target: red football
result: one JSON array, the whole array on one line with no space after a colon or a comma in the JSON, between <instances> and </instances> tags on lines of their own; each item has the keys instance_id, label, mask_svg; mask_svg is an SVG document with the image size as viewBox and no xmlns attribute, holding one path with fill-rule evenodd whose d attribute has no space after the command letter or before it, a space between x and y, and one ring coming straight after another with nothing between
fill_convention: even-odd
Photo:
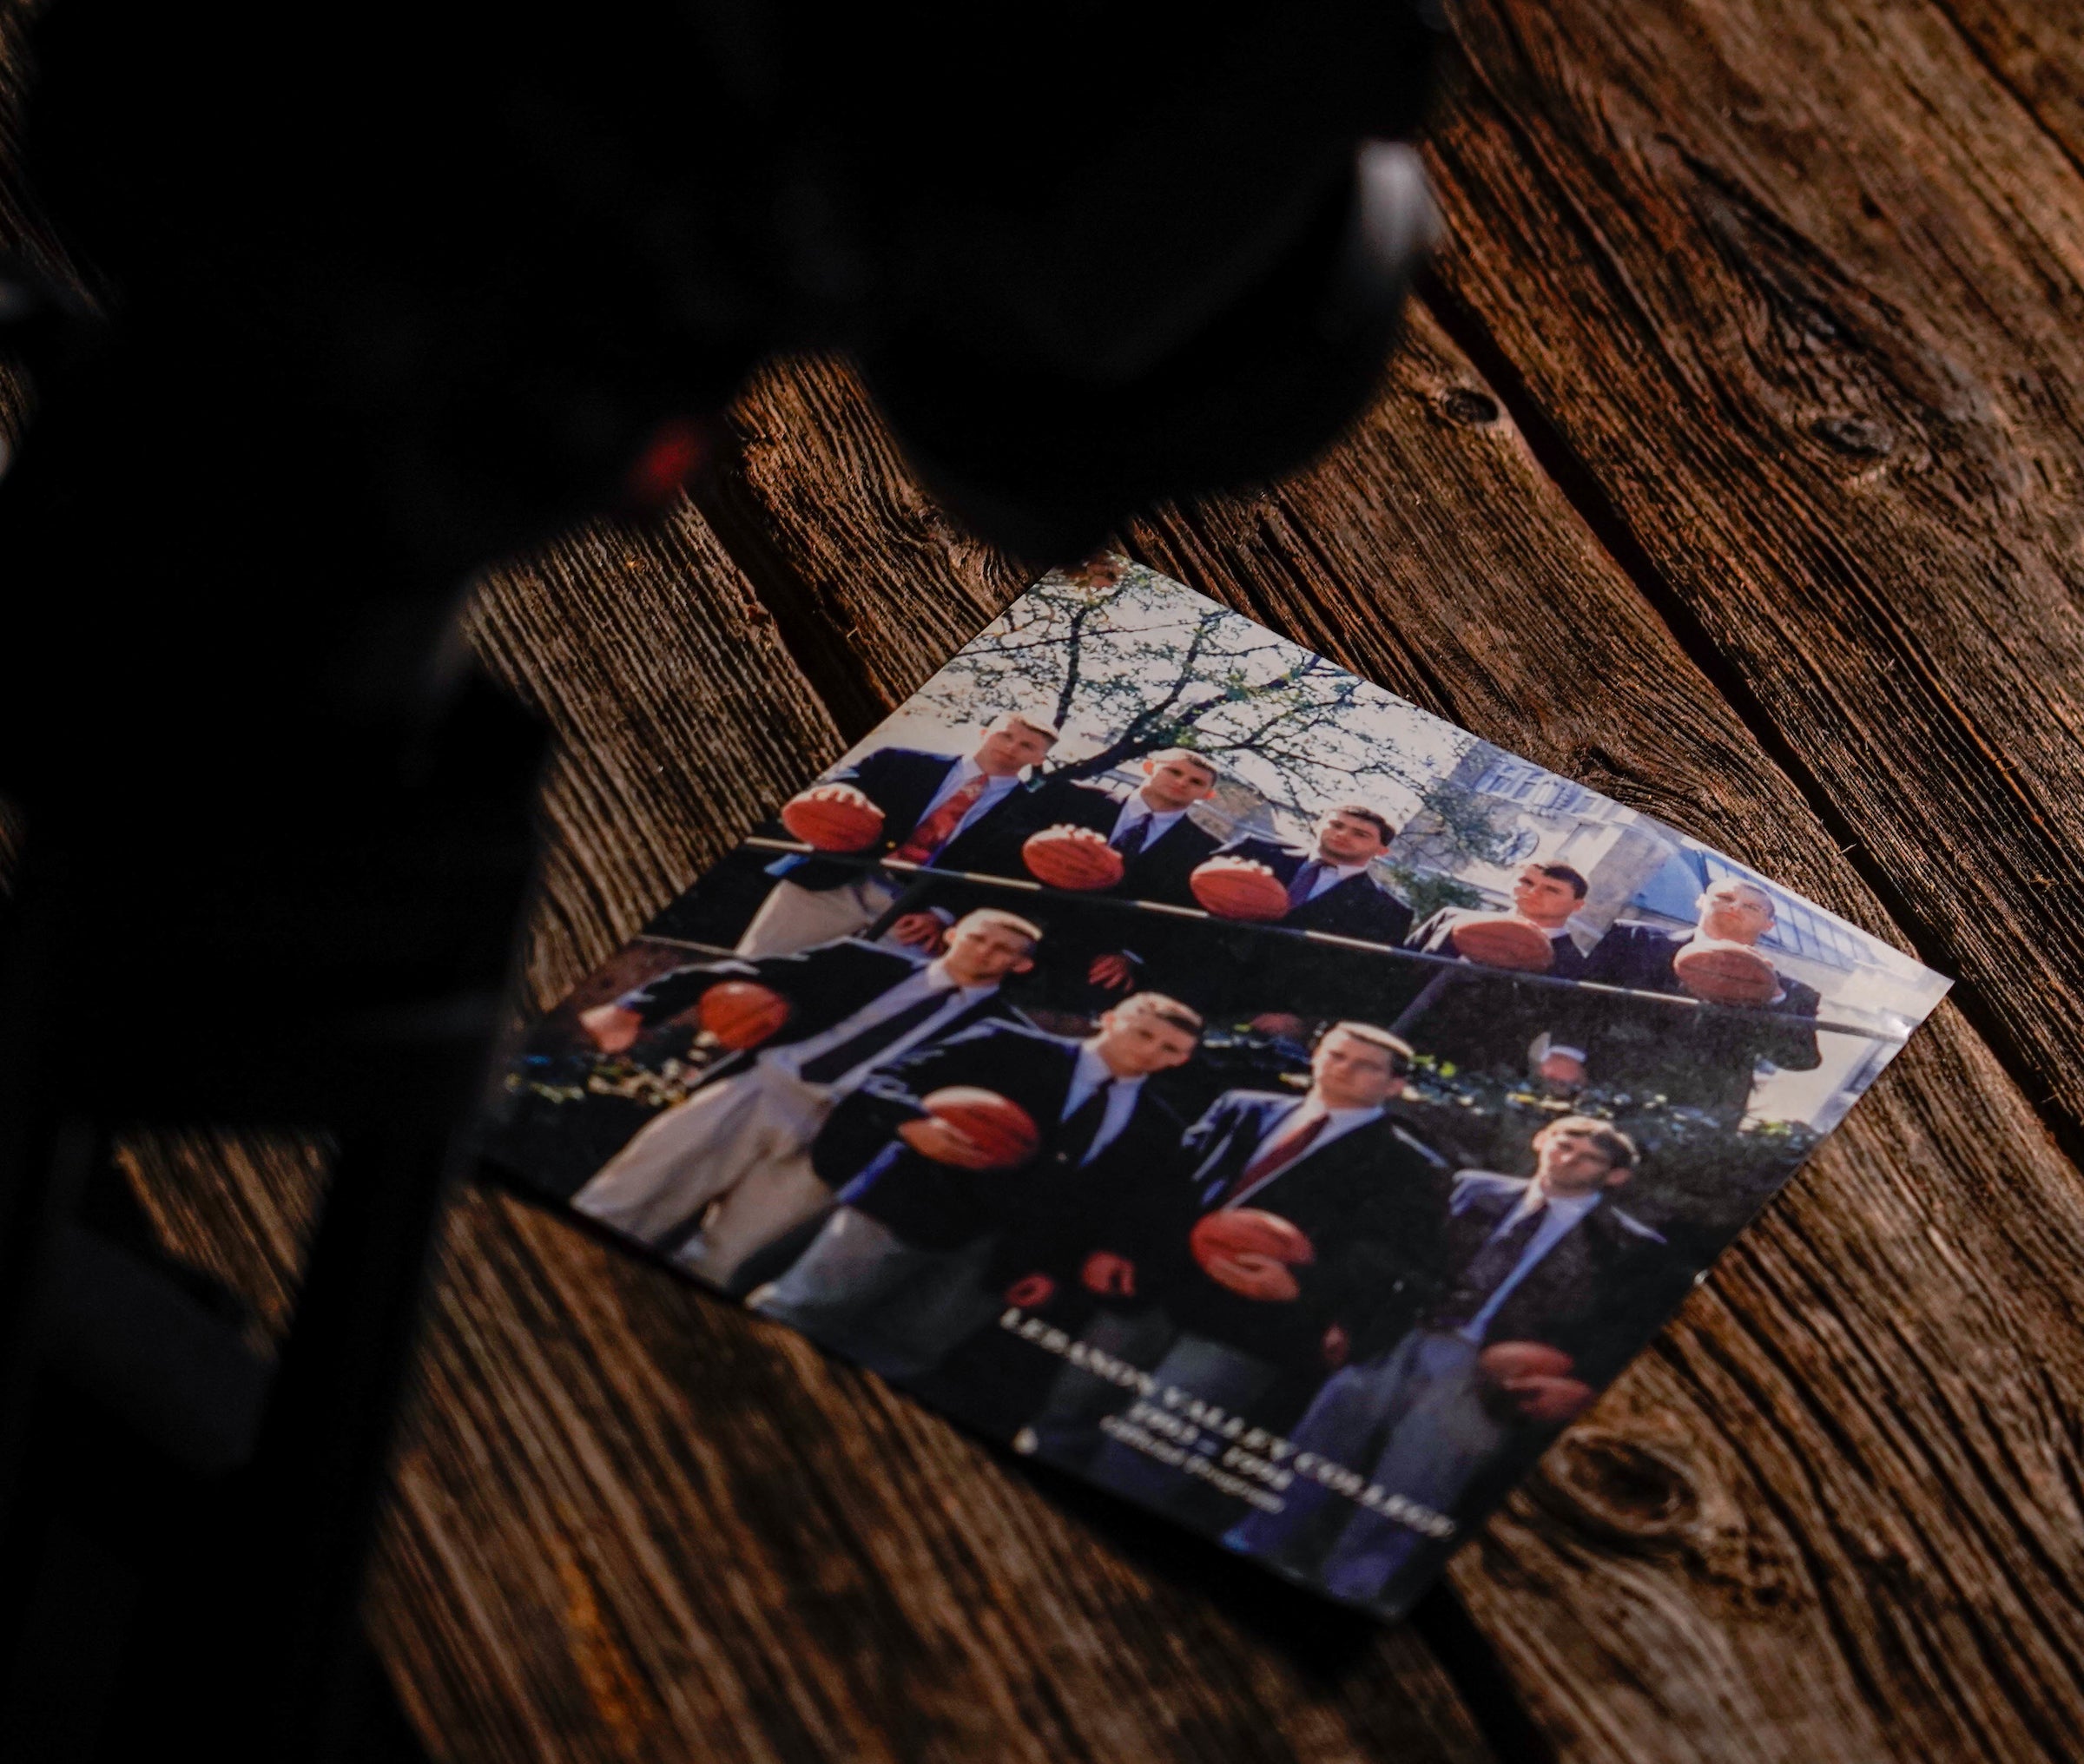
<instances>
[{"instance_id":1,"label":"red football","mask_svg":"<svg viewBox=\"0 0 2084 1764\"><path fill-rule=\"evenodd\" d=\"M1190 886L1197 902L1213 916L1250 922L1281 919L1289 908L1286 887L1268 866L1250 859L1231 857L1214 857L1197 868L1189 878Z\"/></svg>"},{"instance_id":2,"label":"red football","mask_svg":"<svg viewBox=\"0 0 2084 1764\"><path fill-rule=\"evenodd\" d=\"M1780 980L1770 961L1747 945L1702 939L1683 947L1673 958L1673 971L1687 991L1706 1001L1738 1005L1756 1005L1769 1003L1780 989Z\"/></svg>"},{"instance_id":3,"label":"red football","mask_svg":"<svg viewBox=\"0 0 2084 1764\"><path fill-rule=\"evenodd\" d=\"M1507 1341L1487 1347L1478 1357L1478 1367L1485 1378L1496 1383L1531 1377L1554 1379L1566 1377L1573 1372L1573 1361L1568 1354L1546 1344L1531 1341Z\"/></svg>"},{"instance_id":4,"label":"red football","mask_svg":"<svg viewBox=\"0 0 2084 1764\"><path fill-rule=\"evenodd\" d=\"M1541 927L1518 915L1501 913L1470 917L1455 923L1449 938L1456 952L1469 961L1484 965L1521 971L1545 972L1553 964L1554 950L1549 935Z\"/></svg>"},{"instance_id":5,"label":"red football","mask_svg":"<svg viewBox=\"0 0 2084 1764\"><path fill-rule=\"evenodd\" d=\"M920 1099L927 1113L959 1129L992 1155L992 1169L1012 1169L1029 1162L1039 1146L1039 1133L1034 1122L1019 1105L999 1094L977 1087L954 1085L939 1089Z\"/></svg>"},{"instance_id":6,"label":"red football","mask_svg":"<svg viewBox=\"0 0 2084 1764\"><path fill-rule=\"evenodd\" d=\"M851 853L867 849L880 839L885 819L881 810L862 792L844 783L817 786L799 794L782 807L780 817L785 827L797 838L818 850Z\"/></svg>"},{"instance_id":7,"label":"red football","mask_svg":"<svg viewBox=\"0 0 2084 1764\"><path fill-rule=\"evenodd\" d=\"M1030 873L1046 885L1065 890L1088 891L1109 888L1120 881L1125 870L1123 859L1097 831L1082 827L1058 825L1033 834L1022 846L1022 859Z\"/></svg>"},{"instance_id":8,"label":"red football","mask_svg":"<svg viewBox=\"0 0 2084 1764\"><path fill-rule=\"evenodd\" d=\"M707 989L697 1002L696 1014L700 1027L728 1049L737 1051L758 1046L779 1030L791 1017L791 1004L781 994L755 981L724 981Z\"/></svg>"},{"instance_id":9,"label":"red football","mask_svg":"<svg viewBox=\"0 0 2084 1764\"><path fill-rule=\"evenodd\" d=\"M1260 1209L1237 1208L1211 1212L1197 1222L1190 1234L1190 1251L1204 1271L1213 1260L1245 1253L1270 1255L1288 1265L1307 1265L1315 1260L1314 1247L1307 1235L1286 1218Z\"/></svg>"}]
</instances>

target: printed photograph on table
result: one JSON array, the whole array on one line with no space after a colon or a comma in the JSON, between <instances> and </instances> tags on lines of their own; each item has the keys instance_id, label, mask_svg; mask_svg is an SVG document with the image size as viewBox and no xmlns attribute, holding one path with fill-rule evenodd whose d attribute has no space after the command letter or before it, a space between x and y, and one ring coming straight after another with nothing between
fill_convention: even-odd
<instances>
[{"instance_id":1,"label":"printed photograph on table","mask_svg":"<svg viewBox=\"0 0 2084 1764\"><path fill-rule=\"evenodd\" d=\"M526 1034L485 1145L496 1168L994 1438L1173 1519L1295 1581L1386 1616L1404 1611L1455 1544L1653 1335L1693 1282L1843 1116L1946 991L1942 976L1670 826L1486 743L1148 569L1109 557L1040 581L885 722Z\"/></svg>"}]
</instances>

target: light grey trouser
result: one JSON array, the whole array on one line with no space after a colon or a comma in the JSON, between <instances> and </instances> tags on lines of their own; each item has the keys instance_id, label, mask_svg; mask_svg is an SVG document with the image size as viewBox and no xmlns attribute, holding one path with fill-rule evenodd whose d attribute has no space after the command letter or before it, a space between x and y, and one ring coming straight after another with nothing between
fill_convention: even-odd
<instances>
[{"instance_id":1,"label":"light grey trouser","mask_svg":"<svg viewBox=\"0 0 2084 1764\"><path fill-rule=\"evenodd\" d=\"M1033 1434L1036 1455L1066 1467L1081 1468L1102 1445L1101 1420L1131 1403L1134 1394L1116 1383L1068 1362L1060 1368L1041 1405L1027 1424ZM1099 1311L1079 1333L1079 1345L1142 1370L1149 1370L1162 1359L1177 1333L1175 1326L1161 1310L1148 1308L1127 1312Z\"/></svg>"},{"instance_id":2,"label":"light grey trouser","mask_svg":"<svg viewBox=\"0 0 2084 1764\"><path fill-rule=\"evenodd\" d=\"M749 1294L747 1305L760 1314L782 1321L893 1380L922 1376L999 1313L1003 1300L980 1284L993 1242L986 1238L949 1252L907 1244L874 1217L841 1205L797 1260L781 1276Z\"/></svg>"},{"instance_id":3,"label":"light grey trouser","mask_svg":"<svg viewBox=\"0 0 2084 1764\"><path fill-rule=\"evenodd\" d=\"M1182 1332L1151 1371L1159 1388L1171 1386L1233 1414L1243 1413L1276 1382L1279 1370L1274 1364L1214 1339ZM1198 1504L1206 1498L1201 1479L1118 1440L1111 1438L1094 1459L1089 1473L1094 1481L1118 1493L1157 1507L1172 1509L1186 1499Z\"/></svg>"},{"instance_id":4,"label":"light grey trouser","mask_svg":"<svg viewBox=\"0 0 2084 1764\"><path fill-rule=\"evenodd\" d=\"M577 1208L656 1247L669 1247L699 1219L701 1229L675 1252L678 1260L699 1277L723 1287L747 1257L829 1204L833 1194L811 1168L808 1149L833 1107L830 1093L774 1067L758 1063L704 1088L653 1119L582 1188L572 1202Z\"/></svg>"},{"instance_id":5,"label":"light grey trouser","mask_svg":"<svg viewBox=\"0 0 2084 1764\"><path fill-rule=\"evenodd\" d=\"M1511 1425L1494 1417L1484 1403L1476 1362L1481 1348L1456 1333L1415 1328L1386 1354L1342 1371L1325 1385L1292 1435L1296 1446L1361 1473L1387 1491L1441 1513L1449 1513L1474 1474L1508 1437ZM1374 1602L1390 1595L1396 1575L1428 1539L1382 1513L1356 1505L1333 1537L1319 1568L1304 1540L1322 1537L1328 1528L1327 1503L1351 1504L1321 1484L1299 1478L1287 1492L1282 1513L1254 1513L1232 1530L1225 1541L1247 1552L1269 1556L1319 1577L1326 1589L1342 1597Z\"/></svg>"},{"instance_id":6,"label":"light grey trouser","mask_svg":"<svg viewBox=\"0 0 2084 1764\"><path fill-rule=\"evenodd\" d=\"M882 914L898 898L899 889L886 878L872 872L830 889L811 890L785 879L776 882L736 944L735 954L751 958L794 954L813 945L851 936L863 930Z\"/></svg>"}]
</instances>

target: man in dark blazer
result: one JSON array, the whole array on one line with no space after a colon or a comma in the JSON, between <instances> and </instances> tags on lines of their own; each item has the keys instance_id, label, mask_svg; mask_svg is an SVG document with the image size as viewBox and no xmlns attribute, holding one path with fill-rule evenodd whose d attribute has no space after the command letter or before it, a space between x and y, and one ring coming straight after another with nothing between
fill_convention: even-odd
<instances>
[{"instance_id":1,"label":"man in dark blazer","mask_svg":"<svg viewBox=\"0 0 2084 1764\"><path fill-rule=\"evenodd\" d=\"M1567 1068L1533 1057L1533 1044L1556 1018L1563 996L1554 988L1525 984L1507 971L1482 969L1455 950L1456 928L1472 920L1492 916L1487 908L1441 908L1415 927L1406 940L1407 949L1455 958L1458 967L1449 971L1415 964L1401 982L1409 1001L1398 1006L1395 1024L1421 1052L1456 1066L1518 1080L1532 1076L1562 1081L1579 1076ZM1532 862L1523 866L1512 886L1512 911L1547 934L1553 956L1547 977L1575 980L1585 974L1588 960L1572 934L1570 920L1586 898L1588 881L1577 869L1560 863Z\"/></svg>"},{"instance_id":2,"label":"man in dark blazer","mask_svg":"<svg viewBox=\"0 0 2084 1764\"><path fill-rule=\"evenodd\" d=\"M967 756L894 747L879 749L819 780L859 789L883 813L878 841L844 861L809 855L785 856L768 869L775 884L739 939L737 953L754 958L782 954L859 932L888 910L901 892L899 884L883 872L864 867L858 859L891 856L938 868L999 870L1008 858L1006 826L1018 819L1025 773L1045 759L1058 737L1054 726L1035 713L1010 712L995 720ZM928 946L937 942L945 926L930 915L907 915L892 931L901 941Z\"/></svg>"},{"instance_id":3,"label":"man in dark blazer","mask_svg":"<svg viewBox=\"0 0 2084 1764\"><path fill-rule=\"evenodd\" d=\"M1398 830L1383 813L1361 802L1335 804L1321 816L1307 848L1247 834L1222 846L1217 854L1264 864L1289 892L1291 905L1278 924L1288 930L1316 931L1391 947L1401 947L1413 924L1411 910L1374 879L1369 867L1387 852ZM1270 1003L1283 998L1310 998L1319 1017L1375 1017L1383 990L1400 984L1401 964L1371 960L1350 951L1260 935L1252 937L1234 964L1219 1006L1226 1015L1256 1011L1266 1029L1293 1034L1300 1020Z\"/></svg>"},{"instance_id":4,"label":"man in dark blazer","mask_svg":"<svg viewBox=\"0 0 2084 1764\"><path fill-rule=\"evenodd\" d=\"M1415 1328L1393 1309L1355 1333L1353 1362L1328 1382L1292 1434L1296 1465L1358 1472L1376 1494L1369 1502L1298 1473L1278 1513L1256 1512L1232 1529L1225 1543L1316 1579L1337 1596L1395 1608L1407 1590L1396 1576L1451 1515L1466 1487L1516 1435L1551 1433L1582 1412L1632 1355L1676 1291L1659 1235L1614 1206L1612 1193L1629 1179L1638 1155L1632 1142L1606 1122L1566 1116L1535 1135L1536 1172L1531 1179L1469 1170L1456 1177L1440 1254L1445 1284ZM1494 1349L1533 1347L1564 1355L1567 1369L1530 1372L1500 1365Z\"/></svg>"},{"instance_id":5,"label":"man in dark blazer","mask_svg":"<svg viewBox=\"0 0 2084 1764\"><path fill-rule=\"evenodd\" d=\"M1777 997L1758 1009L1680 1009L1589 996L1559 1011L1549 1049L1549 1064L1578 1081L1643 1094L1663 1094L1672 1102L1735 1118L1745 1110L1761 1061L1790 1070L1812 1070L1822 1063L1813 1024L1821 1001L1816 989L1781 973ZM1698 927L1676 931L1643 924L1619 924L1611 928L1587 960L1583 978L1610 986L1677 995L1686 992L1674 960L1697 941L1757 945L1775 923L1776 911L1771 894L1758 884L1727 875L1710 884L1698 899Z\"/></svg>"},{"instance_id":6,"label":"man in dark blazer","mask_svg":"<svg viewBox=\"0 0 2084 1764\"><path fill-rule=\"evenodd\" d=\"M1448 1166L1386 1113L1408 1075L1409 1048L1373 1024L1344 1022L1325 1030L1313 1052L1311 1088L1306 1095L1236 1089L1221 1096L1184 1139L1185 1172L1138 1201L1128 1196L1109 1228L1107 1247L1127 1267L1091 1270L1102 1280L1131 1287L1171 1326L1153 1378L1225 1410L1268 1420L1286 1385L1294 1406L1349 1353L1352 1333L1369 1319L1400 1311L1408 1318L1423 1300L1448 1201ZM1190 1248L1192 1228L1212 1213L1245 1210L1274 1214L1300 1230L1314 1254L1300 1265L1249 1252L1205 1267ZM1195 1498L1201 1484L1178 1470L1117 1439L1102 1449L1091 1471L1096 1480L1146 1503L1175 1508Z\"/></svg>"},{"instance_id":7,"label":"man in dark blazer","mask_svg":"<svg viewBox=\"0 0 2084 1764\"><path fill-rule=\"evenodd\" d=\"M656 1247L668 1250L691 1272L729 1290L737 1270L754 1254L831 1202L833 1189L813 1168L810 1146L834 1107L867 1080L877 1066L986 1022L1021 1020L999 994L1001 982L1030 968L1039 931L1032 923L999 909L978 909L952 928L945 954L931 959L847 938L788 957L689 964L582 1016L580 1024L604 1051L623 1052L668 1024L683 1024L711 987L734 979L765 986L787 1004L788 1017L766 1041L716 1062L690 1097L656 1116L577 1194L575 1208Z\"/></svg>"},{"instance_id":8,"label":"man in dark blazer","mask_svg":"<svg viewBox=\"0 0 2084 1764\"><path fill-rule=\"evenodd\" d=\"M1196 905L1188 880L1193 870L1217 850L1219 841L1192 820L1188 811L1213 794L1221 777L1211 761L1189 749L1173 748L1147 755L1141 763L1145 782L1127 791L1105 780L1052 778L1029 794L1022 805L1021 838L1053 826L1070 825L1100 833L1125 860L1123 879L1100 894L1186 906Z\"/></svg>"},{"instance_id":9,"label":"man in dark blazer","mask_svg":"<svg viewBox=\"0 0 2084 1764\"><path fill-rule=\"evenodd\" d=\"M1177 1145L1181 1122L1145 1081L1193 1057L1202 1022L1190 1009L1159 994L1138 993L1103 1014L1096 1034L1079 1041L1014 1024L987 1024L896 1062L840 1104L812 1147L813 1166L829 1181L846 1182L837 1210L801 1256L748 1302L894 1379L923 1377L994 1314L1007 1281L1034 1267L1076 1264L1123 1187L1147 1180ZM995 1168L989 1150L925 1109L924 1098L951 1086L986 1089L1019 1105L1039 1132L1036 1153L1016 1168Z\"/></svg>"},{"instance_id":10,"label":"man in dark blazer","mask_svg":"<svg viewBox=\"0 0 2084 1764\"><path fill-rule=\"evenodd\" d=\"M1190 810L1214 793L1221 776L1211 761L1187 748L1172 748L1152 754L1141 761L1145 782L1129 791L1101 780L1051 779L1027 795L1011 837L1019 839L1056 826L1072 826L1100 833L1124 859L1121 881L1087 898L1146 901L1179 907L1196 906L1189 878L1219 846L1218 839L1192 819ZM1140 984L1185 997L1190 993L1197 946L1193 928L1158 915L1087 914L1094 933L1059 938L1051 950L1051 971L1062 977L1055 990L1067 1005L1124 993Z\"/></svg>"}]
</instances>

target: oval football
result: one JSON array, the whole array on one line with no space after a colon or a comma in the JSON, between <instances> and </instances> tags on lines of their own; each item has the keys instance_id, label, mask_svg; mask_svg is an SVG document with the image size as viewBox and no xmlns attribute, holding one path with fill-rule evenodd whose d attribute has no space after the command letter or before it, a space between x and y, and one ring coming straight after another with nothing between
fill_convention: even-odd
<instances>
[{"instance_id":1,"label":"oval football","mask_svg":"<svg viewBox=\"0 0 2084 1764\"><path fill-rule=\"evenodd\" d=\"M843 853L862 851L877 842L885 821L882 811L864 793L848 786L819 786L792 799L781 811L782 823L793 835L818 850Z\"/></svg>"},{"instance_id":2,"label":"oval football","mask_svg":"<svg viewBox=\"0 0 2084 1764\"><path fill-rule=\"evenodd\" d=\"M1450 932L1450 941L1458 955L1482 965L1527 972L1546 972L1553 965L1554 948L1548 933L1530 921L1511 914L1480 915L1459 921Z\"/></svg>"},{"instance_id":3,"label":"oval football","mask_svg":"<svg viewBox=\"0 0 2084 1764\"><path fill-rule=\"evenodd\" d=\"M1111 887L1120 881L1125 870L1123 859L1098 832L1087 828L1062 826L1045 829L1030 837L1022 846L1022 860L1031 874L1047 886L1072 891L1086 892Z\"/></svg>"},{"instance_id":4,"label":"oval football","mask_svg":"<svg viewBox=\"0 0 2084 1764\"><path fill-rule=\"evenodd\" d=\"M1032 1118L1017 1103L1004 1096L979 1087L950 1085L922 1097L921 1105L928 1114L958 1129L986 1152L993 1169L1011 1169L1028 1162L1039 1146L1039 1133Z\"/></svg>"},{"instance_id":5,"label":"oval football","mask_svg":"<svg viewBox=\"0 0 2084 1764\"><path fill-rule=\"evenodd\" d=\"M1249 921L1272 921L1283 918L1289 908L1286 888L1268 867L1250 860L1231 858L1213 858L1197 868L1189 877L1190 888L1199 905L1210 914L1225 918Z\"/></svg>"},{"instance_id":6,"label":"oval football","mask_svg":"<svg viewBox=\"0 0 2084 1764\"><path fill-rule=\"evenodd\" d=\"M699 1026L728 1049L740 1052L764 1043L787 1023L792 1011L788 1001L779 993L755 981L724 981L709 988L697 1002L696 1015Z\"/></svg>"}]
</instances>

